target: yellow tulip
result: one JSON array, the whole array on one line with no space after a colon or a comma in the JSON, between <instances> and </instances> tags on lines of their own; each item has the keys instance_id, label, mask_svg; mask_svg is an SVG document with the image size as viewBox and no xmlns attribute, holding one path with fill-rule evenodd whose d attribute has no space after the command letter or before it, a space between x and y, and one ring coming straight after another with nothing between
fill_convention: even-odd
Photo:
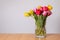
<instances>
[{"instance_id":1,"label":"yellow tulip","mask_svg":"<svg viewBox=\"0 0 60 40\"><path fill-rule=\"evenodd\" d=\"M48 5L48 9L51 10L54 8L50 5Z\"/></svg>"},{"instance_id":2,"label":"yellow tulip","mask_svg":"<svg viewBox=\"0 0 60 40\"><path fill-rule=\"evenodd\" d=\"M30 16L29 13L25 12L24 15L24 16L29 17Z\"/></svg>"},{"instance_id":3,"label":"yellow tulip","mask_svg":"<svg viewBox=\"0 0 60 40\"><path fill-rule=\"evenodd\" d=\"M33 10L30 10L28 13L31 15L33 15L34 11L33 13Z\"/></svg>"},{"instance_id":4,"label":"yellow tulip","mask_svg":"<svg viewBox=\"0 0 60 40\"><path fill-rule=\"evenodd\" d=\"M42 6L38 6L37 9L40 9L41 7Z\"/></svg>"}]
</instances>

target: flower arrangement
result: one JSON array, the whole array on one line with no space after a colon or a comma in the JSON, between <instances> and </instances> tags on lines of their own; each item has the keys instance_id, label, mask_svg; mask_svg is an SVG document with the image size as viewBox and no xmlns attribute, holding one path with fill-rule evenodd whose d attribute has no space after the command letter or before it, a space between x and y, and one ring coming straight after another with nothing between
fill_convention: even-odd
<instances>
[{"instance_id":1,"label":"flower arrangement","mask_svg":"<svg viewBox=\"0 0 60 40\"><path fill-rule=\"evenodd\" d=\"M35 9L28 11L30 12L25 12L24 15L25 16L27 17L32 16L34 17L36 26L37 26L35 32L36 35L39 36L45 36L46 32L45 30L46 18L52 14L51 9L52 11L52 6L50 5L46 6L39 6Z\"/></svg>"}]
</instances>

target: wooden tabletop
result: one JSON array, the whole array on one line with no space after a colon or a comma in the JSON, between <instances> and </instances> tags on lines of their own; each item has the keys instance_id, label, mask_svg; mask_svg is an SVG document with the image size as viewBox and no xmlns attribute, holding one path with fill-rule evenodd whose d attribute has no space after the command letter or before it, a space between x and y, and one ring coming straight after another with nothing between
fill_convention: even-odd
<instances>
[{"instance_id":1,"label":"wooden tabletop","mask_svg":"<svg viewBox=\"0 0 60 40\"><path fill-rule=\"evenodd\" d=\"M60 40L60 34L48 34L46 38L36 38L34 34L0 34L0 40Z\"/></svg>"}]
</instances>

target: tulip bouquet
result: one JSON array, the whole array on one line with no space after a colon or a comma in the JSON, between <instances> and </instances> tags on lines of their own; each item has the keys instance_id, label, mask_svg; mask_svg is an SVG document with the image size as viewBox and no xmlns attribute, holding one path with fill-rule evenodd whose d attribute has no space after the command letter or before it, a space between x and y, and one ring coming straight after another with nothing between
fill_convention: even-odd
<instances>
[{"instance_id":1,"label":"tulip bouquet","mask_svg":"<svg viewBox=\"0 0 60 40\"><path fill-rule=\"evenodd\" d=\"M35 9L28 11L30 12L25 12L25 14L24 15L28 17L31 16L33 16L35 20L36 27L35 31L36 37L45 37L46 35L45 25L46 23L46 18L52 14L51 9L52 11L52 6L50 5L46 6L39 6Z\"/></svg>"}]
</instances>

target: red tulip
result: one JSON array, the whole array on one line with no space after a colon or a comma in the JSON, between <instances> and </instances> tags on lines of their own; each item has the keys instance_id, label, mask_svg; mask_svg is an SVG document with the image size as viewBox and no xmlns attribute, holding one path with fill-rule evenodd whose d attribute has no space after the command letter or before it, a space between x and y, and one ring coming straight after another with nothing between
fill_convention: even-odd
<instances>
[{"instance_id":1,"label":"red tulip","mask_svg":"<svg viewBox=\"0 0 60 40\"><path fill-rule=\"evenodd\" d=\"M43 7L41 7L40 10L43 11Z\"/></svg>"},{"instance_id":2,"label":"red tulip","mask_svg":"<svg viewBox=\"0 0 60 40\"><path fill-rule=\"evenodd\" d=\"M44 6L43 9L43 11L48 11L48 7Z\"/></svg>"},{"instance_id":3,"label":"red tulip","mask_svg":"<svg viewBox=\"0 0 60 40\"><path fill-rule=\"evenodd\" d=\"M41 10L40 9L37 9L33 11L37 14L35 15L40 15L41 14Z\"/></svg>"},{"instance_id":4,"label":"red tulip","mask_svg":"<svg viewBox=\"0 0 60 40\"><path fill-rule=\"evenodd\" d=\"M45 11L41 14L44 16L47 16L47 11Z\"/></svg>"}]
</instances>

